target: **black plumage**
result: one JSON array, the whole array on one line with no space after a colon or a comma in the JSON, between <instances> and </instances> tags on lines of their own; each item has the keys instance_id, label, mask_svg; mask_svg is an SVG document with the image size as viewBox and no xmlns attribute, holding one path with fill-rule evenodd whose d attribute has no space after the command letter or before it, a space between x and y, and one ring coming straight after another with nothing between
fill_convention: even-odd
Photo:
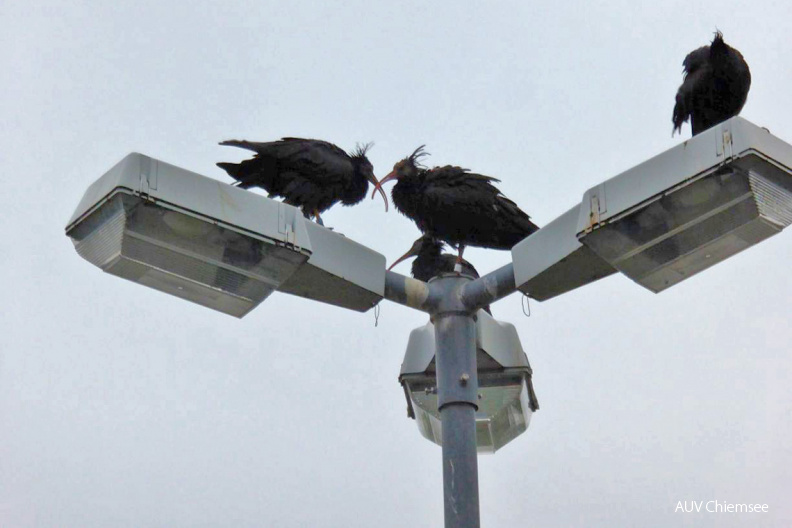
<instances>
[{"instance_id":1,"label":"black plumage","mask_svg":"<svg viewBox=\"0 0 792 528\"><path fill-rule=\"evenodd\" d=\"M387 269L390 270L401 262L415 256L411 269L411 273L414 278L426 282L443 273L454 273L457 259L454 255L442 253L443 242L425 234L414 242L411 248ZM461 263L461 274L475 278L479 278L479 274L472 264L463 259ZM491 314L490 307L486 306L484 310Z\"/></svg>"},{"instance_id":2,"label":"black plumage","mask_svg":"<svg viewBox=\"0 0 792 528\"><path fill-rule=\"evenodd\" d=\"M235 146L256 152L255 156L240 163L216 163L237 181L238 186L245 189L256 186L266 190L271 197L282 197L287 204L300 207L307 218L316 217L321 224L320 214L339 201L344 205L354 205L361 201L367 193L369 182L378 185L372 165L366 156L369 145L360 147L350 154L333 144L322 140L294 138L284 138L278 141L257 143L240 140L222 141L221 145ZM387 197L382 193L387 211Z\"/></svg>"},{"instance_id":3,"label":"black plumage","mask_svg":"<svg viewBox=\"0 0 792 528\"><path fill-rule=\"evenodd\" d=\"M395 164L392 172L382 179L379 186L391 180L397 181L391 192L392 201L399 212L412 219L423 233L458 247L460 260L465 246L474 246L497 249L510 249L516 244L539 229L515 203L504 196L493 184L500 181L494 178L474 173L456 166L446 166L429 169L418 165L418 159L426 154L420 146L413 154Z\"/></svg>"},{"instance_id":4,"label":"black plumage","mask_svg":"<svg viewBox=\"0 0 792 528\"><path fill-rule=\"evenodd\" d=\"M411 273L414 278L426 282L442 273L451 273L455 272L456 256L442 253L443 242L424 234L414 242L410 249L387 269L391 269L401 262L412 257L416 257L412 264ZM467 260L461 260L461 273L475 278L479 278L478 272Z\"/></svg>"},{"instance_id":5,"label":"black plumage","mask_svg":"<svg viewBox=\"0 0 792 528\"><path fill-rule=\"evenodd\" d=\"M684 81L678 90L672 119L675 132L681 132L682 124L690 119L693 136L737 115L745 105L751 82L751 76L749 68L741 53L724 42L722 34L718 31L710 45L701 47L689 53L683 61L684 73Z\"/></svg>"}]
</instances>

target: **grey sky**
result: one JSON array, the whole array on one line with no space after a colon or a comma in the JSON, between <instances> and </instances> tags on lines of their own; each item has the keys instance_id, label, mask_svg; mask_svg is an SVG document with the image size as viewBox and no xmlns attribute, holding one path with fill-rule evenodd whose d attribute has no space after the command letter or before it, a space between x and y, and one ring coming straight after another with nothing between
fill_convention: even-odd
<instances>
[{"instance_id":1,"label":"grey sky","mask_svg":"<svg viewBox=\"0 0 792 528\"><path fill-rule=\"evenodd\" d=\"M0 323L0 527L441 526L442 520L440 448L424 440L406 415L402 392L396 380L410 329L425 323L425 315L385 302L377 328L372 313L360 314L276 293L241 321L104 274L78 257L62 230L87 186L132 150L228 182L214 162L241 160L244 152L216 145L222 139L272 140L285 135L323 138L349 150L358 142L376 141L369 156L379 177L420 144L427 143L430 164L458 164L502 179L502 190L543 226L580 199L585 190L682 141L690 132L671 138L671 112L685 54L710 40L716 27L748 60L754 81L742 116L792 143L790 40L791 3L719 1L701 2L504 2L396 2L5 2L0 5L0 100L4 227L2 258L6 308ZM533 367L540 408L526 433L493 456L480 456L482 526L523 526L788 526L792 523L790 337L792 235L788 231L657 296L618 275L545 303L531 303L532 317L524 318L517 295L493 305L496 318L515 323ZM336 207L323 216L327 224L394 259L418 236L412 222L370 199L355 208ZM677 501L766 502L766 514L674 514ZM483 272L507 263L509 253L470 248L465 255Z\"/></svg>"}]
</instances>

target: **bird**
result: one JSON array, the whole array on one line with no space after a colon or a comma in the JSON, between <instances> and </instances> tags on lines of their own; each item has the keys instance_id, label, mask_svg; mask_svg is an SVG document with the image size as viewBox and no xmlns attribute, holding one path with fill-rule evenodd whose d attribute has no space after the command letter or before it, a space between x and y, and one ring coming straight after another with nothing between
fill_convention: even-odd
<instances>
[{"instance_id":1,"label":"bird","mask_svg":"<svg viewBox=\"0 0 792 528\"><path fill-rule=\"evenodd\" d=\"M322 140L285 137L278 141L264 142L251 142L244 140L223 140L220 145L233 146L253 151L255 156L240 163L221 162L216 164L237 181L235 185L243 189L257 186L267 191L270 197L282 197L287 204L300 207L306 218L314 217L319 225L324 225L319 215L339 201L344 205L358 204L367 194L369 182L378 185L371 163L366 156L371 144L359 146L349 154L334 144ZM387 212L388 202L385 193L381 191Z\"/></svg>"},{"instance_id":2,"label":"bird","mask_svg":"<svg viewBox=\"0 0 792 528\"><path fill-rule=\"evenodd\" d=\"M454 273L457 258L453 255L442 253L444 243L428 235L423 235L416 240L408 251L394 262L388 269L389 272L398 264L411 257L416 257L412 264L411 275L416 279L426 282L443 273ZM479 274L472 264L462 259L460 273L475 279L479 278ZM482 308L492 315L489 305Z\"/></svg>"},{"instance_id":3,"label":"bird","mask_svg":"<svg viewBox=\"0 0 792 528\"><path fill-rule=\"evenodd\" d=\"M411 275L416 279L426 282L442 273L451 273L455 272L456 256L442 253L444 243L428 235L423 235L416 240L408 251L394 262L388 269L389 271L407 258L416 257L411 268ZM480 278L477 270L468 261L464 260L461 263L461 274L470 276L474 278Z\"/></svg>"},{"instance_id":4,"label":"bird","mask_svg":"<svg viewBox=\"0 0 792 528\"><path fill-rule=\"evenodd\" d=\"M717 30L710 46L703 46L689 53L683 61L683 82L677 92L672 118L674 129L672 133L681 131L682 124L690 120L693 136L737 115L745 104L751 83L751 76L749 68L741 53L724 42L722 33Z\"/></svg>"},{"instance_id":5,"label":"bird","mask_svg":"<svg viewBox=\"0 0 792 528\"><path fill-rule=\"evenodd\" d=\"M396 163L391 171L376 187L380 188L388 181L397 180L391 192L391 198L397 210L414 221L421 232L455 247L458 252L457 262L461 263L465 246L474 246L497 249L510 249L519 242L539 229L515 203L504 196L493 184L501 180L471 172L467 169L450 165L428 169L419 164L419 159L427 155L422 145L409 156Z\"/></svg>"}]
</instances>

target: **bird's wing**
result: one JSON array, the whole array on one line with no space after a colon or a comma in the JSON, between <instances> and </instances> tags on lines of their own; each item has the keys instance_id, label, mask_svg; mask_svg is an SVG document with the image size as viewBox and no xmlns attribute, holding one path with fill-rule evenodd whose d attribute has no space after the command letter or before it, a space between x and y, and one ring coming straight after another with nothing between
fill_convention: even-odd
<instances>
[{"instance_id":1,"label":"bird's wing","mask_svg":"<svg viewBox=\"0 0 792 528\"><path fill-rule=\"evenodd\" d=\"M492 183L501 181L495 178L470 172L466 169L451 166L433 168L426 173L423 192L429 205L434 207L461 204L466 204L473 207L489 207L493 205L500 192Z\"/></svg>"},{"instance_id":2,"label":"bird's wing","mask_svg":"<svg viewBox=\"0 0 792 528\"><path fill-rule=\"evenodd\" d=\"M710 52L710 45L705 45L689 53L685 58L683 62L683 68L686 75L692 74L708 63Z\"/></svg>"},{"instance_id":3,"label":"bird's wing","mask_svg":"<svg viewBox=\"0 0 792 528\"><path fill-rule=\"evenodd\" d=\"M445 189L456 189L461 192L474 190L485 195L497 195L500 191L492 184L501 182L496 178L471 172L467 169L455 166L445 166L443 167L436 167L427 172L425 181L428 189L440 188Z\"/></svg>"},{"instance_id":4,"label":"bird's wing","mask_svg":"<svg viewBox=\"0 0 792 528\"><path fill-rule=\"evenodd\" d=\"M294 154L299 153L313 157L319 162L322 158L331 157L348 157L347 153L339 147L329 142L321 140L284 137L279 143L281 150L285 153Z\"/></svg>"},{"instance_id":5,"label":"bird's wing","mask_svg":"<svg viewBox=\"0 0 792 528\"><path fill-rule=\"evenodd\" d=\"M512 218L520 227L525 233L531 234L539 230L539 226L532 222L529 215L522 211L516 203L502 195L499 194L496 198L495 210L500 209L506 211L508 217Z\"/></svg>"},{"instance_id":6,"label":"bird's wing","mask_svg":"<svg viewBox=\"0 0 792 528\"><path fill-rule=\"evenodd\" d=\"M309 180L320 180L324 183L329 183L328 180L339 180L352 172L353 168L351 159L347 153L334 144L321 140L286 137L279 141L267 142L254 142L235 140L223 141L221 145L235 146L256 152L257 157L277 160L278 167L284 171L292 171Z\"/></svg>"},{"instance_id":7,"label":"bird's wing","mask_svg":"<svg viewBox=\"0 0 792 528\"><path fill-rule=\"evenodd\" d=\"M684 72L684 79L677 92L673 111L672 120L675 132L680 132L683 123L687 121L695 110L695 99L708 90L709 86L707 79L711 73L711 66L709 62L709 46L703 46L689 53L683 62Z\"/></svg>"},{"instance_id":8,"label":"bird's wing","mask_svg":"<svg viewBox=\"0 0 792 528\"><path fill-rule=\"evenodd\" d=\"M284 138L279 144L278 158L280 163L302 173L303 177L316 183L327 184L342 180L353 173L353 164L349 155L340 148L329 142L318 140L305 140L297 138Z\"/></svg>"},{"instance_id":9,"label":"bird's wing","mask_svg":"<svg viewBox=\"0 0 792 528\"><path fill-rule=\"evenodd\" d=\"M433 169L427 173L423 191L425 198L421 202L425 208L435 210L445 210L490 211L493 216L509 218L521 232L531 234L540 228L530 221L530 217L511 200L502 195L497 187L492 184L501 181L495 178L474 173L459 167L446 166Z\"/></svg>"}]
</instances>

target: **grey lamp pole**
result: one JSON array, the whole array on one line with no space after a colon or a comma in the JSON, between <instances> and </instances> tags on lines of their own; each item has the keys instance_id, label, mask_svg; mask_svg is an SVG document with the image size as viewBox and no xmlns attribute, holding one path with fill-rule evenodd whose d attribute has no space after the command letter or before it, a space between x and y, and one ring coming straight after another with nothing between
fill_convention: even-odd
<instances>
[{"instance_id":1,"label":"grey lamp pole","mask_svg":"<svg viewBox=\"0 0 792 528\"><path fill-rule=\"evenodd\" d=\"M436 357L436 371L438 402L442 425L442 451L445 528L478 528L480 524L475 413L478 406L478 384L476 358L476 333L474 315L479 308L515 291L513 266L509 264L477 280L456 274L446 274L431 280L428 284L391 272L386 275L385 298L430 313L435 327Z\"/></svg>"},{"instance_id":2,"label":"grey lamp pole","mask_svg":"<svg viewBox=\"0 0 792 528\"><path fill-rule=\"evenodd\" d=\"M432 315L435 328L438 402L442 425L442 452L445 524L446 528L479 528L479 508L475 413L477 406L478 383L476 360L476 333L474 318L456 294L460 285L470 281L468 277L449 276L434 280L432 285L442 289L444 294Z\"/></svg>"}]
</instances>

